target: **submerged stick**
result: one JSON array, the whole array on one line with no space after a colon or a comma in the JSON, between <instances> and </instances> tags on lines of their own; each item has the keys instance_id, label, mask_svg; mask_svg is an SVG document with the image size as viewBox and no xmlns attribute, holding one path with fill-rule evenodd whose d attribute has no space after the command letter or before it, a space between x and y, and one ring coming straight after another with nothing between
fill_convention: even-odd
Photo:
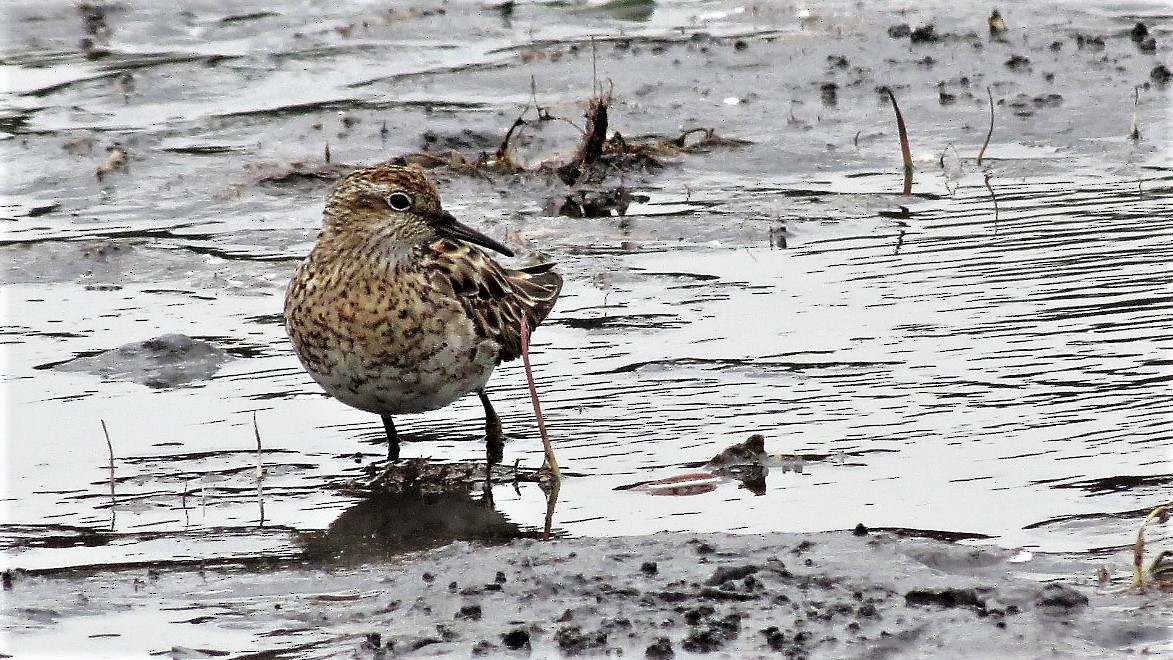
<instances>
[{"instance_id":1,"label":"submerged stick","mask_svg":"<svg viewBox=\"0 0 1173 660\"><path fill-rule=\"evenodd\" d=\"M913 175L913 168L910 150L905 123L894 94L890 88L886 87L884 89L887 93L891 101L895 113L902 155L904 174L904 179L903 194L907 195L911 194Z\"/></svg>"},{"instance_id":2,"label":"submerged stick","mask_svg":"<svg viewBox=\"0 0 1173 660\"><path fill-rule=\"evenodd\" d=\"M977 156L977 165L981 166L984 154L991 140L994 127L994 123L995 119L994 114L994 106L991 87L987 87L987 91L989 100L990 112L990 121L988 131L985 140L982 145Z\"/></svg>"},{"instance_id":3,"label":"submerged stick","mask_svg":"<svg viewBox=\"0 0 1173 660\"><path fill-rule=\"evenodd\" d=\"M264 472L262 452L262 444L256 414L254 411L253 416L254 431L256 442L256 475L255 477L259 510L259 526L263 527L265 519L265 515L263 497L263 488L262 484L263 480Z\"/></svg>"},{"instance_id":4,"label":"submerged stick","mask_svg":"<svg viewBox=\"0 0 1173 660\"><path fill-rule=\"evenodd\" d=\"M109 485L111 505L111 530L114 530L114 512L116 503L115 490L115 474L114 457L111 440L106 424L104 420L100 420L108 449L108 455Z\"/></svg>"},{"instance_id":5,"label":"submerged stick","mask_svg":"<svg viewBox=\"0 0 1173 660\"><path fill-rule=\"evenodd\" d=\"M999 218L999 210L998 201L990 182L991 178L991 174L987 171L984 178L984 183L986 188L989 193L993 203L994 209L994 216L995 232L997 229L997 225Z\"/></svg>"},{"instance_id":6,"label":"submerged stick","mask_svg":"<svg viewBox=\"0 0 1173 660\"><path fill-rule=\"evenodd\" d=\"M1131 117L1130 130L1129 135L1131 139L1135 141L1140 139L1140 135L1138 123L1138 117L1137 113L1139 104L1139 94L1140 86L1134 86L1134 105Z\"/></svg>"},{"instance_id":7,"label":"submerged stick","mask_svg":"<svg viewBox=\"0 0 1173 660\"><path fill-rule=\"evenodd\" d=\"M534 410L543 444L545 456L545 464L550 470L554 482L558 483L561 479L561 475L545 425L536 388L529 357L529 347L530 331L527 320L523 314L521 321L521 354Z\"/></svg>"}]
</instances>

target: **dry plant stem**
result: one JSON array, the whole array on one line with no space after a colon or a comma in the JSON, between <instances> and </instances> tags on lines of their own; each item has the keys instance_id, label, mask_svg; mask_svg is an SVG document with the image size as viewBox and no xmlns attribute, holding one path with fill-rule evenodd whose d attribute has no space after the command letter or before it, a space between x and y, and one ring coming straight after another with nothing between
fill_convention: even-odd
<instances>
[{"instance_id":1,"label":"dry plant stem","mask_svg":"<svg viewBox=\"0 0 1173 660\"><path fill-rule=\"evenodd\" d=\"M498 161L511 162L509 155L509 144L512 137L518 128L527 125L523 118L525 113L524 110L508 130L504 137L502 142L496 151L494 156Z\"/></svg>"},{"instance_id":2,"label":"dry plant stem","mask_svg":"<svg viewBox=\"0 0 1173 660\"><path fill-rule=\"evenodd\" d=\"M110 525L110 531L114 532L116 525L115 519L116 513L115 480L114 456L111 442L106 423L104 420L100 420L108 449L108 464L109 476L108 476L110 495L110 508L111 512Z\"/></svg>"},{"instance_id":3,"label":"dry plant stem","mask_svg":"<svg viewBox=\"0 0 1173 660\"><path fill-rule=\"evenodd\" d=\"M1142 522L1138 530L1133 550L1133 586L1143 586L1147 581L1143 564L1145 547L1144 533L1147 526L1154 520L1163 523L1167 521L1172 507L1168 505L1162 505L1153 509Z\"/></svg>"},{"instance_id":4,"label":"dry plant stem","mask_svg":"<svg viewBox=\"0 0 1173 660\"><path fill-rule=\"evenodd\" d=\"M108 431L107 426L104 420L100 420L108 449L109 490L110 488L111 506L113 507L115 503L115 478L114 457L111 440Z\"/></svg>"},{"instance_id":5,"label":"dry plant stem","mask_svg":"<svg viewBox=\"0 0 1173 660\"><path fill-rule=\"evenodd\" d=\"M529 346L530 330L526 319L523 315L521 322L521 332L522 358L531 397L545 453L545 467L549 467L553 483L558 484L562 478L544 422L529 357Z\"/></svg>"},{"instance_id":6,"label":"dry plant stem","mask_svg":"<svg viewBox=\"0 0 1173 660\"><path fill-rule=\"evenodd\" d=\"M1139 94L1140 86L1136 86L1134 89L1134 105L1131 117L1130 130L1130 138L1135 141L1140 139L1137 111L1139 103Z\"/></svg>"},{"instance_id":7,"label":"dry plant stem","mask_svg":"<svg viewBox=\"0 0 1173 660\"><path fill-rule=\"evenodd\" d=\"M985 140L978 153L976 162L978 166L981 166L984 154L991 140L994 127L994 106L991 88L987 86L987 92L989 100L990 112L990 121L988 131ZM988 183L988 176L987 178L987 185Z\"/></svg>"},{"instance_id":8,"label":"dry plant stem","mask_svg":"<svg viewBox=\"0 0 1173 660\"><path fill-rule=\"evenodd\" d=\"M913 168L910 150L905 123L893 92L890 88L884 88L890 99L895 113L902 155L904 174L904 180L903 195L911 195L913 176Z\"/></svg>"},{"instance_id":9,"label":"dry plant stem","mask_svg":"<svg viewBox=\"0 0 1173 660\"><path fill-rule=\"evenodd\" d=\"M263 527L265 520L265 516L263 496L263 488L262 484L264 473L262 449L262 445L256 414L254 411L253 416L254 431L257 451L256 458L257 463L256 468L256 474L255 478L256 482L259 511L259 521L258 526Z\"/></svg>"}]
</instances>

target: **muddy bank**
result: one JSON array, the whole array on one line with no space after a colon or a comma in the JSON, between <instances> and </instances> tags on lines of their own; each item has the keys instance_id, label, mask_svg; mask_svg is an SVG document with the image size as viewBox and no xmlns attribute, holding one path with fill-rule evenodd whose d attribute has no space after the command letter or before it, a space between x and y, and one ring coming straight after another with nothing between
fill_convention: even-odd
<instances>
[{"instance_id":1,"label":"muddy bank","mask_svg":"<svg viewBox=\"0 0 1173 660\"><path fill-rule=\"evenodd\" d=\"M56 636L17 635L8 640L17 656L69 647L117 657L156 655L184 658L224 656L277 658L441 656L536 657L599 655L662 658L708 654L712 657L868 658L965 658L1096 657L1169 648L1173 605L1167 594L1095 586L1088 562L860 531L850 533L739 535L666 534L616 539L522 540L494 548L463 542L389 561L241 566L89 572L80 568L48 576L16 575L7 597L10 617L22 617L24 629L61 626Z\"/></svg>"}]
</instances>

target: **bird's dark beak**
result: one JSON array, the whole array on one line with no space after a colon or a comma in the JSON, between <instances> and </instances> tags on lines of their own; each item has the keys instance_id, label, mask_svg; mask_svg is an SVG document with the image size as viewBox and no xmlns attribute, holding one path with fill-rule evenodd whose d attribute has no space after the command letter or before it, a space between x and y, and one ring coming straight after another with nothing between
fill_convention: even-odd
<instances>
[{"instance_id":1,"label":"bird's dark beak","mask_svg":"<svg viewBox=\"0 0 1173 660\"><path fill-rule=\"evenodd\" d=\"M490 249L510 257L515 256L512 251L500 243L478 231L456 220L456 218L446 211L440 211L431 216L431 224L438 234L447 238L458 239Z\"/></svg>"}]
</instances>

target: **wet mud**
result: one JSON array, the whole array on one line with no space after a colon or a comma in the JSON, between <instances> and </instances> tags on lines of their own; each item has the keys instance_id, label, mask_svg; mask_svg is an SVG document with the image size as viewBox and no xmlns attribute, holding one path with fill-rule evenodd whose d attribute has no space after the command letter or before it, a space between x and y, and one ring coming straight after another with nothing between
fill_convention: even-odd
<instances>
[{"instance_id":1,"label":"wet mud","mask_svg":"<svg viewBox=\"0 0 1173 660\"><path fill-rule=\"evenodd\" d=\"M946 655L961 658L1100 657L1143 650L1166 641L1169 633L1156 611L1168 612L1167 594L1070 586L1061 580L1025 576L1015 553L859 531L808 535L655 535L648 537L515 542L497 546L462 541L388 562L342 556L323 567L294 562L280 567L227 565L194 569L143 569L120 572L64 571L53 576L15 575L6 598L25 631L60 628L59 644L85 643L95 653L111 656L143 648L133 629L100 626L101 614L116 622L134 619L174 645L156 651L172 657L363 658L452 656L461 657L558 657L616 655L650 657L930 658ZM1079 569L1082 563L1042 557L1030 569L1058 576ZM23 644L29 652L45 651L30 635ZM218 641L223 630L234 630L231 642ZM410 534L411 524L394 528Z\"/></svg>"},{"instance_id":2,"label":"wet mud","mask_svg":"<svg viewBox=\"0 0 1173 660\"><path fill-rule=\"evenodd\" d=\"M310 657L592 655L774 657L1025 657L1169 653L1167 595L1129 587L1133 540L1148 511L1169 501L1173 251L1173 24L1163 3L1042 2L1010 7L924 3L427 3L407 8L329 4L27 2L6 3L0 62L0 192L5 468L3 653L48 654L78 644L111 655ZM503 470L486 476L477 401L399 420L405 463L387 469L379 420L324 397L292 356L279 317L285 282L312 243L329 186L353 167L393 159L427 167L452 214L511 246L523 263L539 254L557 262L567 287L532 347L542 407L567 478L553 505L537 473L543 453L521 368L504 364L489 384L507 435ZM1149 557L1173 545L1167 523L1148 528ZM892 98L908 130L908 165L903 161Z\"/></svg>"}]
</instances>

